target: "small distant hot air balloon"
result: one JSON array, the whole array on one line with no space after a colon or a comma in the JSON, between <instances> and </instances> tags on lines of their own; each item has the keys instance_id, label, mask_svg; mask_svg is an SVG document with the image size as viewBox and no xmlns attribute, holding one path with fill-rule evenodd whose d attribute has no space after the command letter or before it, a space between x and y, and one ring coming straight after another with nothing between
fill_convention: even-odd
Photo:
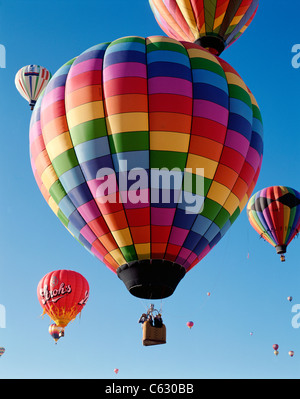
<instances>
[{"instance_id":1,"label":"small distant hot air balloon","mask_svg":"<svg viewBox=\"0 0 300 399\"><path fill-rule=\"evenodd\" d=\"M51 73L45 68L41 66L37 65L28 65L21 68L17 73L15 77L15 84L17 89L23 98L24 98L28 101L32 111L38 98L48 83L51 78Z\"/></svg>"},{"instance_id":2,"label":"small distant hot air balloon","mask_svg":"<svg viewBox=\"0 0 300 399\"><path fill-rule=\"evenodd\" d=\"M116 368L114 370L115 374L118 374L119 370L120 369Z\"/></svg>"},{"instance_id":3,"label":"small distant hot air balloon","mask_svg":"<svg viewBox=\"0 0 300 399\"><path fill-rule=\"evenodd\" d=\"M273 345L274 353L276 356L280 353L278 351L279 346L276 344Z\"/></svg>"},{"instance_id":4,"label":"small distant hot air balloon","mask_svg":"<svg viewBox=\"0 0 300 399\"><path fill-rule=\"evenodd\" d=\"M211 293L209 292L207 292L207 296L211 296Z\"/></svg>"},{"instance_id":5,"label":"small distant hot air balloon","mask_svg":"<svg viewBox=\"0 0 300 399\"><path fill-rule=\"evenodd\" d=\"M254 335L253 334L253 332L250 332L250 336Z\"/></svg>"},{"instance_id":6,"label":"small distant hot air balloon","mask_svg":"<svg viewBox=\"0 0 300 399\"><path fill-rule=\"evenodd\" d=\"M170 37L180 41L194 42L209 50L214 54L220 55L224 49L238 39L250 24L256 13L258 6L259 0L193 0L149 0L150 6L159 25L164 32Z\"/></svg>"},{"instance_id":7,"label":"small distant hot air balloon","mask_svg":"<svg viewBox=\"0 0 300 399\"><path fill-rule=\"evenodd\" d=\"M293 298L291 297L293 296L289 296L288 295L287 300L291 302Z\"/></svg>"},{"instance_id":8,"label":"small distant hot air balloon","mask_svg":"<svg viewBox=\"0 0 300 399\"><path fill-rule=\"evenodd\" d=\"M59 327L54 323L49 326L49 333L55 341L56 344L58 340L58 339L64 336L64 327Z\"/></svg>"},{"instance_id":9,"label":"small distant hot air balloon","mask_svg":"<svg viewBox=\"0 0 300 399\"><path fill-rule=\"evenodd\" d=\"M292 357L294 356L294 351L289 351L289 356Z\"/></svg>"},{"instance_id":10,"label":"small distant hot air balloon","mask_svg":"<svg viewBox=\"0 0 300 399\"><path fill-rule=\"evenodd\" d=\"M276 248L277 253L281 255L281 261L285 261L284 253L286 253L287 247L300 230L300 192L288 187L280 186L272 186L259 191L250 198L247 207L247 211L249 222L259 235L269 243Z\"/></svg>"},{"instance_id":11,"label":"small distant hot air balloon","mask_svg":"<svg viewBox=\"0 0 300 399\"><path fill-rule=\"evenodd\" d=\"M5 348L4 347L0 347L0 357L4 354L5 350Z\"/></svg>"},{"instance_id":12,"label":"small distant hot air balloon","mask_svg":"<svg viewBox=\"0 0 300 399\"><path fill-rule=\"evenodd\" d=\"M86 279L79 273L69 270L56 270L45 275L38 284L37 291L38 299L44 311L54 322L57 327L66 327L71 320L75 319L77 315L81 312L87 301L89 296L89 285Z\"/></svg>"},{"instance_id":13,"label":"small distant hot air balloon","mask_svg":"<svg viewBox=\"0 0 300 399\"><path fill-rule=\"evenodd\" d=\"M190 321L186 323L187 327L190 329L194 326L194 322Z\"/></svg>"}]
</instances>

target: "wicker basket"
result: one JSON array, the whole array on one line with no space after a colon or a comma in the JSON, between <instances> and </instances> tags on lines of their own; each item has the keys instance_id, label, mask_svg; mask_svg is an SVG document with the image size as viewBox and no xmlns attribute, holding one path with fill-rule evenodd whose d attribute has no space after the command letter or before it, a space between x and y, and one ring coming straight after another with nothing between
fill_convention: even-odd
<instances>
[{"instance_id":1,"label":"wicker basket","mask_svg":"<svg viewBox=\"0 0 300 399\"><path fill-rule=\"evenodd\" d=\"M156 327L152 326L148 320L147 321L143 323L143 345L146 346L164 344L166 343L166 328L164 324L160 327Z\"/></svg>"}]
</instances>

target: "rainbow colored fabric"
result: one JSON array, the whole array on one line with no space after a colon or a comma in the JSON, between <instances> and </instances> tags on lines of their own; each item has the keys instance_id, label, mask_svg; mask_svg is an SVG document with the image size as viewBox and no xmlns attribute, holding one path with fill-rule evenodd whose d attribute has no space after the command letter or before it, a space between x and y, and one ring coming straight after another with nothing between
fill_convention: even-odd
<instances>
[{"instance_id":1,"label":"rainbow colored fabric","mask_svg":"<svg viewBox=\"0 0 300 399\"><path fill-rule=\"evenodd\" d=\"M149 0L150 5L156 19L160 27L168 36L178 40L194 42L204 36L219 36L224 40L226 48L242 35L252 21L257 11L259 0Z\"/></svg>"},{"instance_id":2,"label":"rainbow colored fabric","mask_svg":"<svg viewBox=\"0 0 300 399\"><path fill-rule=\"evenodd\" d=\"M180 43L170 38L155 36L147 38L128 37L94 46L60 68L55 74L35 106L30 125L30 148L32 167L36 181L48 204L66 227L85 247L115 272L119 266L136 259L166 259L179 263L188 271L204 257L224 235L246 204L255 186L261 168L263 145L261 115L254 97L234 69L224 61L192 43ZM185 170L189 170L190 176L201 180L201 190L196 183L188 193L182 186L171 189L170 200L166 203L162 198L165 187L162 181L148 185L154 175L163 170L174 170L174 176L186 179ZM132 201L106 201L110 198L130 198L136 179L131 176L132 171L147 175L147 185L139 187L138 194L149 200L136 203ZM200 199L204 205L203 211L186 212L190 198ZM101 184L110 177L115 180L115 189L102 193ZM127 188L120 187L120 180L123 175L132 180ZM180 195L186 200L177 201ZM153 201L154 194L159 200Z\"/></svg>"},{"instance_id":3,"label":"rainbow colored fabric","mask_svg":"<svg viewBox=\"0 0 300 399\"><path fill-rule=\"evenodd\" d=\"M274 247L281 246L287 246L300 231L300 193L292 188L281 186L274 186L262 189L253 195L250 199L247 206L247 212L250 223L255 230L268 242Z\"/></svg>"}]
</instances>

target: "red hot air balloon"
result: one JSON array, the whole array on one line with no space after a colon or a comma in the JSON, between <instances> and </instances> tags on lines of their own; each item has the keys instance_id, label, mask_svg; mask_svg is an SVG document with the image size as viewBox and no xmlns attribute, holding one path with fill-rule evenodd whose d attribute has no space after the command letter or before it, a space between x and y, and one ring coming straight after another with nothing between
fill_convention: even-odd
<instances>
[{"instance_id":1,"label":"red hot air balloon","mask_svg":"<svg viewBox=\"0 0 300 399\"><path fill-rule=\"evenodd\" d=\"M190 329L194 326L194 322L190 321L186 323L187 327Z\"/></svg>"},{"instance_id":2,"label":"red hot air balloon","mask_svg":"<svg viewBox=\"0 0 300 399\"><path fill-rule=\"evenodd\" d=\"M289 351L289 356L292 357L294 356L294 351Z\"/></svg>"},{"instance_id":3,"label":"red hot air balloon","mask_svg":"<svg viewBox=\"0 0 300 399\"><path fill-rule=\"evenodd\" d=\"M86 279L79 273L69 270L56 270L45 275L40 281L37 288L37 293L38 299L45 313L53 320L57 327L66 327L69 322L75 318L81 312L87 301L89 296L89 285Z\"/></svg>"},{"instance_id":4,"label":"red hot air balloon","mask_svg":"<svg viewBox=\"0 0 300 399\"><path fill-rule=\"evenodd\" d=\"M263 147L261 115L254 97L235 70L227 63L197 45L159 36L146 38L129 37L94 46L60 68L50 81L42 97L38 100L31 119L30 144L32 167L38 185L48 204L73 236L121 279L131 294L142 298L160 299L172 295L179 281L220 241L244 208L254 188L260 171Z\"/></svg>"},{"instance_id":5,"label":"red hot air balloon","mask_svg":"<svg viewBox=\"0 0 300 399\"><path fill-rule=\"evenodd\" d=\"M115 374L118 374L119 370L120 369L116 368L114 370Z\"/></svg>"}]
</instances>

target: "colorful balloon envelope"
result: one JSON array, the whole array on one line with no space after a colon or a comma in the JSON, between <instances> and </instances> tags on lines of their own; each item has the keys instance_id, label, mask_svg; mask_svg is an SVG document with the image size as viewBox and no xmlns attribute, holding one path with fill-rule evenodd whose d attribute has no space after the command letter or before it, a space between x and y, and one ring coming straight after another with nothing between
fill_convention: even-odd
<instances>
[{"instance_id":1,"label":"colorful balloon envelope","mask_svg":"<svg viewBox=\"0 0 300 399\"><path fill-rule=\"evenodd\" d=\"M86 279L79 273L69 270L56 270L45 275L40 281L37 288L38 299L43 309L43 313L46 313L54 322L57 327L66 327L71 320L75 319L77 315L81 312L87 301L89 296L89 285Z\"/></svg>"},{"instance_id":2,"label":"colorful balloon envelope","mask_svg":"<svg viewBox=\"0 0 300 399\"><path fill-rule=\"evenodd\" d=\"M59 327L54 323L49 326L49 333L54 340L56 344L57 342L60 338L64 336L64 327Z\"/></svg>"},{"instance_id":3,"label":"colorful balloon envelope","mask_svg":"<svg viewBox=\"0 0 300 399\"><path fill-rule=\"evenodd\" d=\"M45 68L41 66L37 65L28 65L21 68L17 73L15 77L15 84L17 89L23 98L25 98L29 103L32 111L38 98L47 85L51 77L51 73Z\"/></svg>"},{"instance_id":4,"label":"colorful balloon envelope","mask_svg":"<svg viewBox=\"0 0 300 399\"><path fill-rule=\"evenodd\" d=\"M269 243L276 248L277 253L281 255L281 260L285 261L284 253L286 253L287 247L299 232L300 228L300 193L294 189L282 186L272 186L261 190L252 196L249 201L247 207L247 212L250 223L257 233Z\"/></svg>"},{"instance_id":5,"label":"colorful balloon envelope","mask_svg":"<svg viewBox=\"0 0 300 399\"><path fill-rule=\"evenodd\" d=\"M4 354L5 350L5 348L4 347L0 347L0 357Z\"/></svg>"},{"instance_id":6,"label":"colorful balloon envelope","mask_svg":"<svg viewBox=\"0 0 300 399\"><path fill-rule=\"evenodd\" d=\"M186 323L187 327L190 329L194 326L194 322L190 321Z\"/></svg>"},{"instance_id":7,"label":"colorful balloon envelope","mask_svg":"<svg viewBox=\"0 0 300 399\"><path fill-rule=\"evenodd\" d=\"M250 24L256 13L258 6L259 0L158 0L149 0L150 6L159 25L164 32L170 37L179 40L194 42L210 50L213 54L220 55L224 49L237 40Z\"/></svg>"},{"instance_id":8,"label":"colorful balloon envelope","mask_svg":"<svg viewBox=\"0 0 300 399\"><path fill-rule=\"evenodd\" d=\"M292 357L294 356L294 351L289 351L289 356Z\"/></svg>"},{"instance_id":9,"label":"colorful balloon envelope","mask_svg":"<svg viewBox=\"0 0 300 399\"><path fill-rule=\"evenodd\" d=\"M273 347L274 350L277 351L279 347L279 345L278 344L274 344Z\"/></svg>"},{"instance_id":10,"label":"colorful balloon envelope","mask_svg":"<svg viewBox=\"0 0 300 399\"><path fill-rule=\"evenodd\" d=\"M178 42L173 39L160 37L129 37L94 46L66 64L53 76L42 97L38 101L32 116L30 130L30 148L33 173L45 200L74 237L113 271L123 281L130 292L137 297L157 299L171 295L179 282L221 239L245 206L255 186L261 168L263 145L261 115L255 99L238 74L230 65L195 44Z\"/></svg>"},{"instance_id":11,"label":"colorful balloon envelope","mask_svg":"<svg viewBox=\"0 0 300 399\"><path fill-rule=\"evenodd\" d=\"M118 374L119 370L120 369L115 368L114 370L115 374Z\"/></svg>"}]
</instances>

